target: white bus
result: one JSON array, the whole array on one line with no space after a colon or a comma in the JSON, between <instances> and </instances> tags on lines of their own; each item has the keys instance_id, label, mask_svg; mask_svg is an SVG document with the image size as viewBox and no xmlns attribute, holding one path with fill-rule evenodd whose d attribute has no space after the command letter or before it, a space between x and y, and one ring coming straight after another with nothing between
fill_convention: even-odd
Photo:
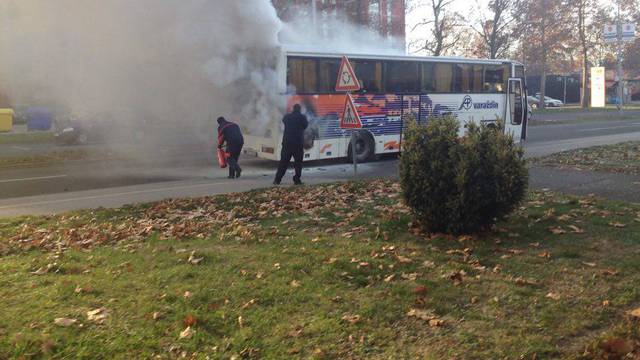
<instances>
[{"instance_id":1,"label":"white bus","mask_svg":"<svg viewBox=\"0 0 640 360\"><path fill-rule=\"evenodd\" d=\"M446 116L454 116L463 124L471 122L492 124L500 121L504 123L504 130L513 135L515 141L525 140L528 117L524 66L518 62L506 60L483 60L441 57L391 56L337 54L285 51L276 67L285 98L282 109L288 111L298 102L309 119L310 125L305 137L305 160L314 160L351 157L351 130L342 130L339 126L344 108L346 94L334 91L342 55L347 56L363 89L352 95L363 125L358 134L355 150L359 162L365 161L381 154L400 152L404 123L410 115L420 123L427 123L430 119ZM260 129L261 133L251 133L245 137L245 154L279 161L282 135L282 124L278 118L266 129Z\"/></svg>"}]
</instances>

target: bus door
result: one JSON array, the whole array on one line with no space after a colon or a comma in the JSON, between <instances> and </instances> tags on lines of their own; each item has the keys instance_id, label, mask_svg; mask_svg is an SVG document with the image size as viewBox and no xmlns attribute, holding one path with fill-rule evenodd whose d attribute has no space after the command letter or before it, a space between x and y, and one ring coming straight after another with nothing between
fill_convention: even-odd
<instances>
[{"instance_id":1,"label":"bus door","mask_svg":"<svg viewBox=\"0 0 640 360\"><path fill-rule=\"evenodd\" d=\"M511 134L516 142L522 141L522 127L525 123L526 119L526 98L524 95L524 88L522 79L518 78L510 78L507 95L507 115L505 121L505 132Z\"/></svg>"}]
</instances>

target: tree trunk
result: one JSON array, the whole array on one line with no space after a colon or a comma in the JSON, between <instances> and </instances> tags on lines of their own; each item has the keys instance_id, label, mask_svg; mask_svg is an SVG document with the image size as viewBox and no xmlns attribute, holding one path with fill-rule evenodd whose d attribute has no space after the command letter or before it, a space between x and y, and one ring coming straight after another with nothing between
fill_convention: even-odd
<instances>
[{"instance_id":1,"label":"tree trunk","mask_svg":"<svg viewBox=\"0 0 640 360\"><path fill-rule=\"evenodd\" d=\"M581 101L581 108L587 108L589 103L588 98L588 46L586 36L586 4L584 0L581 0L579 4L578 10L579 32L582 54L582 78Z\"/></svg>"}]
</instances>

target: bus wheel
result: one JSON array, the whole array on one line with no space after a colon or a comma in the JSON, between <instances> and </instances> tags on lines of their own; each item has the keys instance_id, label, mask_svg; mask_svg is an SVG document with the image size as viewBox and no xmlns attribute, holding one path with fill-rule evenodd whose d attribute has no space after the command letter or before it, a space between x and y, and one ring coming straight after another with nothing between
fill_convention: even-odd
<instances>
[{"instance_id":1,"label":"bus wheel","mask_svg":"<svg viewBox=\"0 0 640 360\"><path fill-rule=\"evenodd\" d=\"M358 162L365 162L370 160L374 157L375 153L375 144L374 140L372 136L369 132L363 131L359 131L357 139L355 146L357 159ZM353 161L352 155L354 146L351 142L349 145L348 154L349 161Z\"/></svg>"}]
</instances>

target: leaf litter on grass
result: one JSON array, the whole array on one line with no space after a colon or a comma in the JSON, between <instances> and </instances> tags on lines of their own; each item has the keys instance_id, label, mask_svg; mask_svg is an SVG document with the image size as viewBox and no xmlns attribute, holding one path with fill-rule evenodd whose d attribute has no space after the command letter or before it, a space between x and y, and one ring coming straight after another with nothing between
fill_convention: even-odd
<instances>
[{"instance_id":1,"label":"leaf litter on grass","mask_svg":"<svg viewBox=\"0 0 640 360\"><path fill-rule=\"evenodd\" d=\"M328 333L346 331L345 326L363 333L347 335L355 339L391 325L398 336L370 346L380 352L416 336L431 339L422 345L442 355L446 344L464 344L462 333L477 334L479 327L489 327L497 333L513 327L544 327L550 333L567 338L591 325L569 319L561 324L545 313L571 299L586 319L597 317L597 310L585 310L583 302L588 295L602 309L603 294L607 294L607 311L617 311L624 303L609 288L609 282L619 283L623 277L612 277L619 272L610 264L594 258L599 253L587 246L576 253L566 249L578 243L613 232L608 222L628 223L627 228L616 228L615 232L629 232L637 227L593 198L568 199L546 192L532 194L530 205L522 208L506 223L486 234L458 237L422 234L411 222L409 209L400 202L398 185L391 182L376 181L362 184L340 184L294 190L272 189L223 197L167 201L99 214L94 212L51 217L40 223L26 222L12 233L9 241L15 249L41 249L55 255L73 249L85 250L108 244L124 249L130 244L141 245L150 237L173 244L168 250L174 262L185 265L195 274L212 267L234 266L231 277L244 289L238 299L208 299L204 306L223 322L220 329L210 330L216 322L197 313L204 291L188 282L166 293L179 300L186 308L166 333L187 343L197 333L230 337L236 332L250 333L260 320L254 315L277 308L271 290L261 294L252 292L280 284L296 309L276 316L280 318L310 316L317 321L334 321L340 324ZM240 244L243 252L266 251L259 266L215 260L208 251L191 245L196 239L210 239L219 247ZM332 339L317 348L333 357L364 358L365 342ZM147 312L157 324L169 322L173 311L169 306ZM305 337L319 342L317 322L305 318ZM64 276L66 264L60 263L34 278ZM323 301L331 304L330 310L318 314L307 302ZM516 349L507 343L508 337L493 344L496 349ZM439 327L451 335L446 341L432 335ZM292 257L315 265L297 264L292 271ZM597 216L605 218L597 227L588 220ZM106 319L107 309L95 313ZM538 319L536 324L527 325L528 318ZM48 268L35 263L29 269ZM546 230L561 228L561 234ZM117 267L126 273L127 264ZM255 289L249 282L261 283ZM304 352L304 348L295 347L297 352ZM572 310L562 315L576 315ZM326 278L314 278L323 273Z\"/></svg>"}]
</instances>

